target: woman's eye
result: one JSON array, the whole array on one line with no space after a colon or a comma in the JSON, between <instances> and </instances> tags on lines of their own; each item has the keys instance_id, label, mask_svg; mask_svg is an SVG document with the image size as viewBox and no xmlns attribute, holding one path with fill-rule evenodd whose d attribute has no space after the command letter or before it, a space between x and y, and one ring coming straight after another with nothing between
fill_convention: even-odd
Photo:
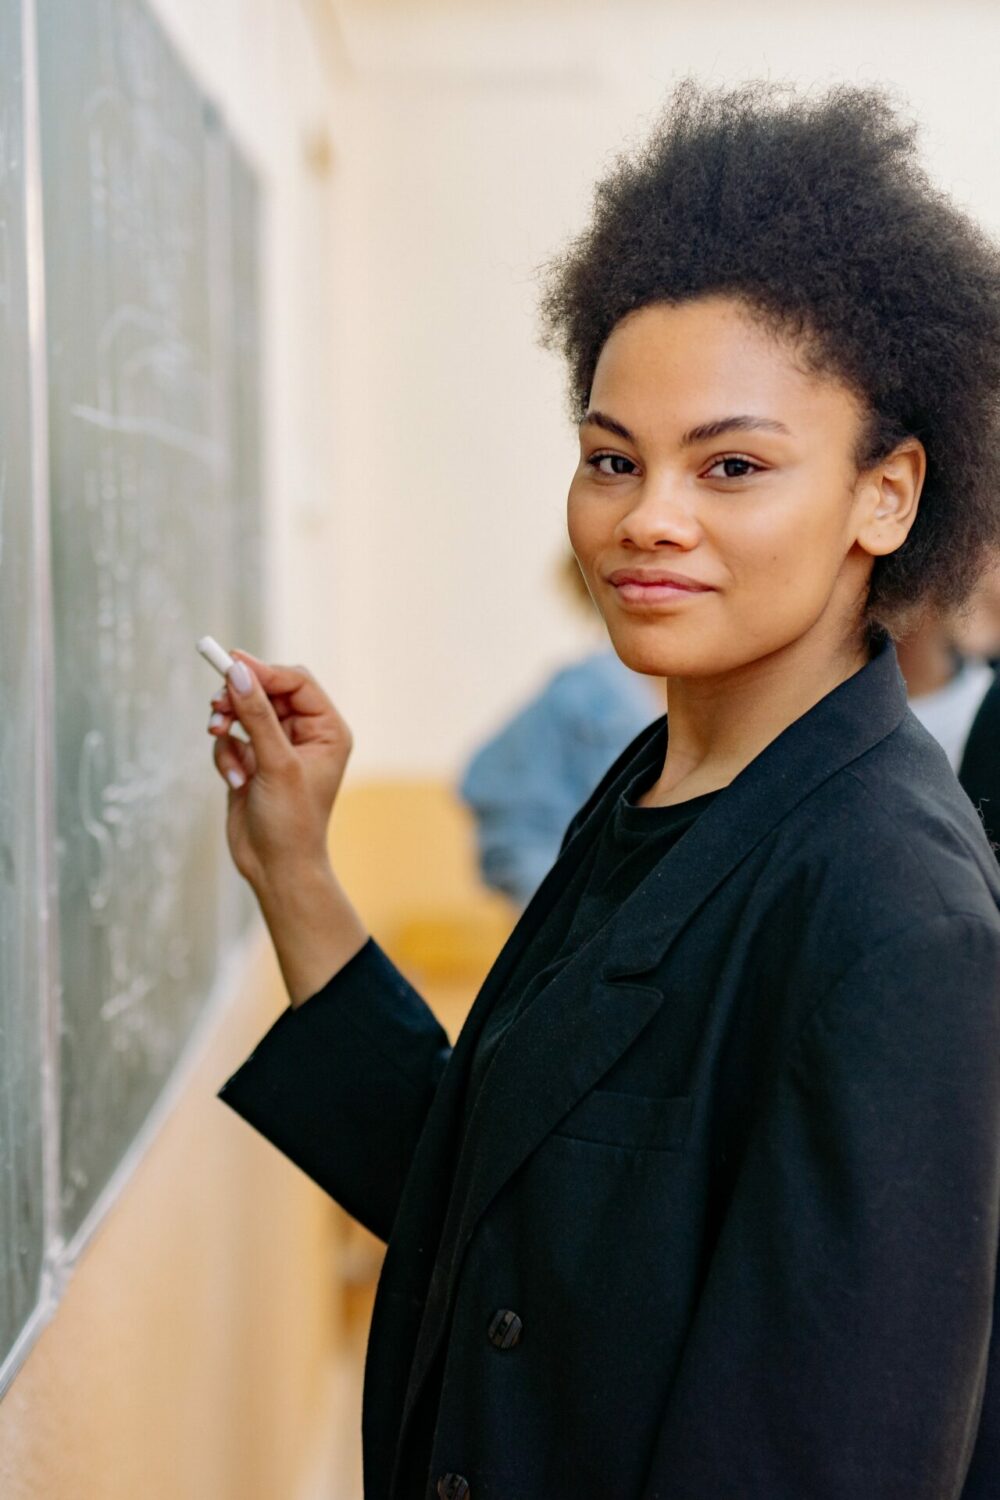
<instances>
[{"instance_id":1,"label":"woman's eye","mask_svg":"<svg viewBox=\"0 0 1000 1500\"><path fill-rule=\"evenodd\" d=\"M600 473L608 477L628 475L635 471L636 467L633 461L623 455L610 453L604 453L594 455L587 459L586 463ZM603 468L603 464L611 464L611 468Z\"/></svg>"},{"instance_id":2,"label":"woman's eye","mask_svg":"<svg viewBox=\"0 0 1000 1500\"><path fill-rule=\"evenodd\" d=\"M726 471L718 477L732 479L746 477L749 471L761 472L763 467L746 458L738 456L729 456L716 461L706 473L710 474L721 465Z\"/></svg>"}]
</instances>

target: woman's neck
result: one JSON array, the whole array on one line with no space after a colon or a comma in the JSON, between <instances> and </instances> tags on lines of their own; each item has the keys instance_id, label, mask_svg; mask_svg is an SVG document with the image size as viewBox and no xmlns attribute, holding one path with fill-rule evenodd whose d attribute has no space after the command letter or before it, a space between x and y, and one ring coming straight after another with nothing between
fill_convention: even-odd
<instances>
[{"instance_id":1,"label":"woman's neck","mask_svg":"<svg viewBox=\"0 0 1000 1500\"><path fill-rule=\"evenodd\" d=\"M793 722L864 665L870 657L867 648L833 650L807 635L780 650L713 677L672 677L667 679L668 744L664 767L658 781L645 793L644 805L670 805L724 787Z\"/></svg>"}]
</instances>

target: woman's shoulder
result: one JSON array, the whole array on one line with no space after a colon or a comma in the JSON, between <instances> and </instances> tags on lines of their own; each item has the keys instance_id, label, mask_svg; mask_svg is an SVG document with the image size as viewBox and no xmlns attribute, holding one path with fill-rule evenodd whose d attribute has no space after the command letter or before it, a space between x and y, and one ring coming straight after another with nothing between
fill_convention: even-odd
<instances>
[{"instance_id":1,"label":"woman's shoulder","mask_svg":"<svg viewBox=\"0 0 1000 1500\"><path fill-rule=\"evenodd\" d=\"M891 925L901 910L912 920L931 919L948 913L978 915L1000 927L1000 870L980 815L961 786L943 749L909 710L897 728L861 756L839 769L799 805L776 832L779 848L788 858L786 866L824 894L832 907L867 911L876 925L883 916Z\"/></svg>"},{"instance_id":2,"label":"woman's shoulder","mask_svg":"<svg viewBox=\"0 0 1000 1500\"><path fill-rule=\"evenodd\" d=\"M909 712L896 729L865 753L834 772L783 818L760 853L752 912L766 954L773 958L794 1006L805 995L810 1006L834 991L846 975L859 973L876 954L895 955L905 981L932 939L945 952L963 948L977 934L995 949L1000 947L1000 870L977 813L961 787L944 752ZM946 1006L957 997L941 996Z\"/></svg>"}]
</instances>

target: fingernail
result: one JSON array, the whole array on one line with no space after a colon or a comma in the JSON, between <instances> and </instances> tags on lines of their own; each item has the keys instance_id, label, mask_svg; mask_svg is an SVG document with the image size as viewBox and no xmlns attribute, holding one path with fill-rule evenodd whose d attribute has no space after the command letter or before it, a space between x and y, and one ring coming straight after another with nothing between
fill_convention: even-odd
<instances>
[{"instance_id":1,"label":"fingernail","mask_svg":"<svg viewBox=\"0 0 1000 1500\"><path fill-rule=\"evenodd\" d=\"M242 772L234 768L229 770L226 774L226 778L233 789L239 789L243 787L247 779Z\"/></svg>"},{"instance_id":2,"label":"fingernail","mask_svg":"<svg viewBox=\"0 0 1000 1500\"><path fill-rule=\"evenodd\" d=\"M226 721L224 716L220 713L213 713L209 721L209 728L219 727L223 727Z\"/></svg>"},{"instance_id":3,"label":"fingernail","mask_svg":"<svg viewBox=\"0 0 1000 1500\"><path fill-rule=\"evenodd\" d=\"M229 679L236 690L242 694L248 693L252 687L252 678L249 670L244 663L237 661L230 670Z\"/></svg>"}]
</instances>

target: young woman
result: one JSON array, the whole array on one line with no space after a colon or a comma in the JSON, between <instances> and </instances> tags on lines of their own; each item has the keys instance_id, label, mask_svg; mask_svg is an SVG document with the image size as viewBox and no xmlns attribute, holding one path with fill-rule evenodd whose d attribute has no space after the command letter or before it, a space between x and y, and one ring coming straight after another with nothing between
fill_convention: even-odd
<instances>
[{"instance_id":1,"label":"young woman","mask_svg":"<svg viewBox=\"0 0 1000 1500\"><path fill-rule=\"evenodd\" d=\"M592 225L548 271L545 331L568 357L581 456L569 490L569 536L615 649L631 669L666 679L669 711L624 751L568 827L561 852L491 971L453 1051L426 1005L366 932L326 861L326 823L352 746L349 729L309 672L240 656L214 722L216 765L232 781L227 828L234 861L259 895L292 1003L219 1095L388 1243L369 1345L363 1425L367 1499L578 1500L985 1500L1000 1493L1000 1336L993 1327L1000 1192L1000 875L980 820L941 749L908 709L891 630L923 605L954 606L999 538L1000 255L929 183L914 159L914 136L878 91L840 88L813 102L761 84L713 94L681 86L650 142L599 185ZM250 734L252 749L228 735L234 714Z\"/></svg>"}]
</instances>

